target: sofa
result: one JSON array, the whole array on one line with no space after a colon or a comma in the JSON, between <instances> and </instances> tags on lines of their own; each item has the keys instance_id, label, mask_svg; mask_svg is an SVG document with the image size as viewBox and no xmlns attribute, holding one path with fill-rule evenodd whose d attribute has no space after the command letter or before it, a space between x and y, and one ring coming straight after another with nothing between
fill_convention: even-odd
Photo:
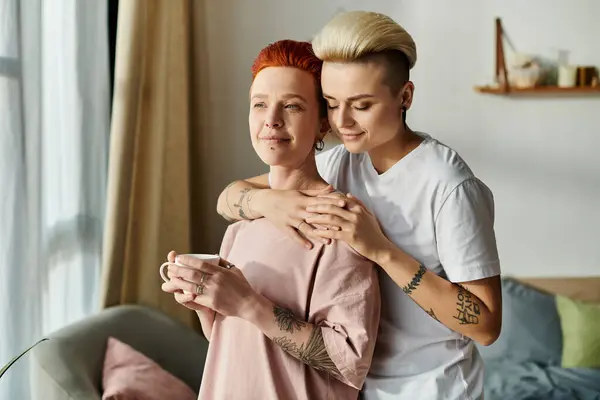
<instances>
[{"instance_id":1,"label":"sofa","mask_svg":"<svg viewBox=\"0 0 600 400\"><path fill-rule=\"evenodd\" d=\"M165 370L181 380L197 392L199 390L208 344L205 338L192 330L155 309L137 305L123 305L106 309L81 321L68 326L50 335L48 340L37 345L32 351L31 363L32 373L32 399L55 400L101 400L102 370L108 337L113 337L137 350L158 364Z\"/></svg>"}]
</instances>

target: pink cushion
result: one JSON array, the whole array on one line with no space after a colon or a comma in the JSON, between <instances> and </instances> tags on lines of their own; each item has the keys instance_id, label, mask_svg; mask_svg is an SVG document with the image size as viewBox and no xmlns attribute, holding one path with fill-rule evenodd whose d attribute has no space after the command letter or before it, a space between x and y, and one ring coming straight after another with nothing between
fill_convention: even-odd
<instances>
[{"instance_id":1,"label":"pink cushion","mask_svg":"<svg viewBox=\"0 0 600 400\"><path fill-rule=\"evenodd\" d=\"M103 400L163 400L167 399L188 400L196 400L197 396L192 389L179 379L166 371L153 361L124 343L109 336L103 369Z\"/></svg>"}]
</instances>

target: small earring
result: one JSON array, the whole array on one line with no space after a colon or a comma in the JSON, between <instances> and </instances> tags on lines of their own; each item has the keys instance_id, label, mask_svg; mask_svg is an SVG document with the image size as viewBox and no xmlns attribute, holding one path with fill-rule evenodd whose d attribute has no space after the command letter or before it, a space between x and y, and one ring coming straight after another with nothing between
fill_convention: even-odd
<instances>
[{"instance_id":1,"label":"small earring","mask_svg":"<svg viewBox=\"0 0 600 400\"><path fill-rule=\"evenodd\" d=\"M324 149L325 145L324 141L321 139L320 139L316 142L315 147L315 149L318 151L322 151Z\"/></svg>"}]
</instances>

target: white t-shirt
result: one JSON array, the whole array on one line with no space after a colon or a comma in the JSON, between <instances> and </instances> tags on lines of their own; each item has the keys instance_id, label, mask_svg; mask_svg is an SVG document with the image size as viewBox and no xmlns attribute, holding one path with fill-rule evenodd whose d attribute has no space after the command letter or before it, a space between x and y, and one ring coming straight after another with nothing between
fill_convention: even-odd
<instances>
[{"instance_id":1,"label":"white t-shirt","mask_svg":"<svg viewBox=\"0 0 600 400\"><path fill-rule=\"evenodd\" d=\"M340 191L351 193L362 201L378 219L386 236L400 248L422 263L429 270L454 282L476 280L501 274L494 230L494 208L493 195L486 185L476 178L468 166L455 151L427 135L420 133L425 138L418 147L381 175L376 172L367 153L351 154L341 145L317 155L317 166L322 177ZM447 400L480 399L483 394L483 362L472 340L451 330L432 318L422 309L384 272L380 269L380 283L382 299L382 314L374 359L364 389L367 400Z\"/></svg>"}]
</instances>

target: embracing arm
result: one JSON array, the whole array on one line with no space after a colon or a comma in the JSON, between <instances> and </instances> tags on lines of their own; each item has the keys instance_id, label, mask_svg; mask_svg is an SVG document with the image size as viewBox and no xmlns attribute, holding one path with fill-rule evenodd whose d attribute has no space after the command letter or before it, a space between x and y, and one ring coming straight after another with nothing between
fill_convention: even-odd
<instances>
[{"instance_id":1,"label":"embracing arm","mask_svg":"<svg viewBox=\"0 0 600 400\"><path fill-rule=\"evenodd\" d=\"M316 231L317 236L344 241L380 266L395 282L408 295L433 318L450 328L484 345L492 344L500 334L502 315L502 302L500 268L493 226L494 218L493 197L488 188L477 179L470 179L457 186L447 197L435 219L435 236L439 260L447 276L447 280L429 271L418 261L385 237L376 219L358 200L351 196L352 202L348 209L323 205L308 208L319 215L309 218L306 222L340 227L339 231L334 229Z\"/></svg>"},{"instance_id":2,"label":"embracing arm","mask_svg":"<svg viewBox=\"0 0 600 400\"><path fill-rule=\"evenodd\" d=\"M458 283L451 282L426 269L423 265L394 246L381 256L380 265L401 288L408 295L433 318L442 323L449 328L470 338L485 346L492 344L499 336L501 328L502 311L501 306L501 281L499 276Z\"/></svg>"},{"instance_id":3,"label":"embracing arm","mask_svg":"<svg viewBox=\"0 0 600 400\"><path fill-rule=\"evenodd\" d=\"M324 189L299 191L295 190L275 190L269 188L268 173L251 179L235 181L229 184L220 195L218 200L217 211L223 218L230 222L242 220L251 220L261 218L266 218L299 244L309 249L313 247L311 240L317 240L328 244L330 240L313 236L314 227L306 223L305 219L312 214L305 210L308 205L318 202L338 205L344 207L345 200L337 198L325 198L317 199L315 195L331 193L333 189L330 185Z\"/></svg>"},{"instance_id":4,"label":"embracing arm","mask_svg":"<svg viewBox=\"0 0 600 400\"><path fill-rule=\"evenodd\" d=\"M263 217L259 211L251 206L252 202L254 196L263 189L269 189L268 177L268 173L245 180L240 180L232 182L223 190L219 196L217 204L217 212L225 219L231 222L235 221L255 219Z\"/></svg>"},{"instance_id":5,"label":"embracing arm","mask_svg":"<svg viewBox=\"0 0 600 400\"><path fill-rule=\"evenodd\" d=\"M381 266L400 287L420 306L433 317L448 327L484 345L489 345L497 339L501 331L502 305L500 266L494 230L494 208L492 193L483 183L476 179L470 179L457 186L447 197L435 219L435 229L438 257L449 280L447 280L429 271L420 263L390 242L379 261Z\"/></svg>"}]
</instances>

